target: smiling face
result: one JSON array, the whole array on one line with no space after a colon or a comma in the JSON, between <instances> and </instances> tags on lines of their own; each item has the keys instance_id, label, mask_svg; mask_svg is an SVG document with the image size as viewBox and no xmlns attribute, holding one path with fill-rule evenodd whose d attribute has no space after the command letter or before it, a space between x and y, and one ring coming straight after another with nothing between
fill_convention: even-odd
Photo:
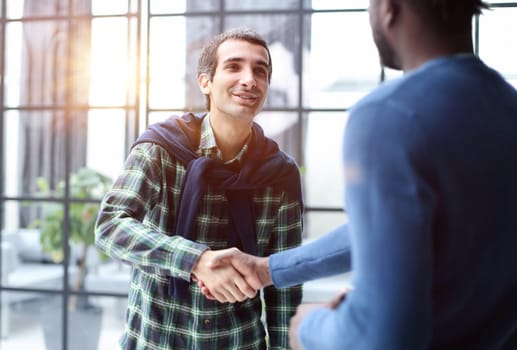
<instances>
[{"instance_id":1,"label":"smiling face","mask_svg":"<svg viewBox=\"0 0 517 350\"><path fill-rule=\"evenodd\" d=\"M210 97L210 115L225 115L231 117L253 119L255 115L259 113L266 99L269 87L268 74L268 66L269 58L267 50L263 46L250 43L243 40L231 39L222 43L217 50L217 64L212 80L207 73L200 74L198 80L201 91Z\"/></svg>"}]
</instances>

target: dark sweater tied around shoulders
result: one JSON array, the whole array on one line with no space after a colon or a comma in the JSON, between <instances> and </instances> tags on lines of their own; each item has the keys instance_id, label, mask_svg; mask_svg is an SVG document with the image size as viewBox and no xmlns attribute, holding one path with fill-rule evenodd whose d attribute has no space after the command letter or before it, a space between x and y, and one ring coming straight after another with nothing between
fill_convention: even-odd
<instances>
[{"instance_id":1,"label":"dark sweater tied around shoulders","mask_svg":"<svg viewBox=\"0 0 517 350\"><path fill-rule=\"evenodd\" d=\"M175 225L172 217L168 226L176 235L180 235L190 240L196 241L195 221L200 203L209 184L218 190L225 191L228 200L230 212L230 225L228 235L228 247L235 246L250 254L257 255L257 246L252 197L253 190L268 187L284 192L292 201L296 200L303 206L300 179L298 168L293 159L280 150L276 142L265 136L261 127L254 122L252 126L252 136L244 162L239 170L227 166L220 160L196 155L196 151L199 145L202 120L207 114L199 116L191 113L187 113L181 116L172 116L161 122L151 125L136 141L133 145L150 142L157 144L164 148L171 157L181 162L186 169L177 210L177 219ZM188 282L172 277L171 294L182 299L188 298ZM171 200L169 208L175 207Z\"/></svg>"}]
</instances>

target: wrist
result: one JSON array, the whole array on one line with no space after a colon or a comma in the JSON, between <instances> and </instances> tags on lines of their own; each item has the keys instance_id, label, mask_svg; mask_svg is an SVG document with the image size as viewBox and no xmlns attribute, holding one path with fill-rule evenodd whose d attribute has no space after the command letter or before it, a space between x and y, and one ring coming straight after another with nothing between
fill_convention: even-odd
<instances>
[{"instance_id":1,"label":"wrist","mask_svg":"<svg viewBox=\"0 0 517 350\"><path fill-rule=\"evenodd\" d=\"M191 278L198 278L202 268L207 265L206 264L208 260L209 262L210 256L210 252L212 251L208 247L200 253L196 261L192 267L191 272Z\"/></svg>"},{"instance_id":2,"label":"wrist","mask_svg":"<svg viewBox=\"0 0 517 350\"><path fill-rule=\"evenodd\" d=\"M270 272L269 263L269 257L261 257L263 258L258 258L257 267L258 267L258 271L261 281L265 287L273 285L273 283Z\"/></svg>"}]
</instances>

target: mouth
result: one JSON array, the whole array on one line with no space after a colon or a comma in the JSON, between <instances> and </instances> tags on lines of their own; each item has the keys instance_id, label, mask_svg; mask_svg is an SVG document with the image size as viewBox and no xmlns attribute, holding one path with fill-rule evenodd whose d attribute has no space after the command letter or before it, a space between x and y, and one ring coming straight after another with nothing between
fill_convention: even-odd
<instances>
[{"instance_id":1,"label":"mouth","mask_svg":"<svg viewBox=\"0 0 517 350\"><path fill-rule=\"evenodd\" d=\"M235 92L231 95L246 103L256 102L259 97L257 94L246 92L238 91L240 92Z\"/></svg>"}]
</instances>

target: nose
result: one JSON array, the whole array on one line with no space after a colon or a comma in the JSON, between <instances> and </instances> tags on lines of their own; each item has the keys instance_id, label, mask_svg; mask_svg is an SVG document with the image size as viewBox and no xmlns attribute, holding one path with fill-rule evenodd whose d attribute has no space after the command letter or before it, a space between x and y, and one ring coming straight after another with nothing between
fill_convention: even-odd
<instances>
[{"instance_id":1,"label":"nose","mask_svg":"<svg viewBox=\"0 0 517 350\"><path fill-rule=\"evenodd\" d=\"M256 79L253 71L250 67L250 69L246 69L242 71L242 75L240 81L241 85L248 87L246 88L251 88L256 86Z\"/></svg>"}]
</instances>

